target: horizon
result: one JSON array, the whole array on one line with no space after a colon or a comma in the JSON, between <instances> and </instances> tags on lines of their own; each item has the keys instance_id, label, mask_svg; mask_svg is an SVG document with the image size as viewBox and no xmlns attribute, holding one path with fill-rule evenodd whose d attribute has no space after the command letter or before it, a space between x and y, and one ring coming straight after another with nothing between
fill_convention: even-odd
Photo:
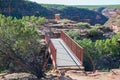
<instances>
[{"instance_id":1,"label":"horizon","mask_svg":"<svg viewBox=\"0 0 120 80\"><path fill-rule=\"evenodd\" d=\"M57 1L49 0L28 0L34 2L41 4L50 4L63 5L82 5L80 6L84 5L88 6L86 5L90 6L94 5L92 6L96 5L95 6L99 5L97 6L102 5L120 5L120 0L112 1L114 0L108 0L110 1L104 0L99 1L101 0L84 0L86 1L78 0L66 0L68 1L64 0L55 0Z\"/></svg>"}]
</instances>

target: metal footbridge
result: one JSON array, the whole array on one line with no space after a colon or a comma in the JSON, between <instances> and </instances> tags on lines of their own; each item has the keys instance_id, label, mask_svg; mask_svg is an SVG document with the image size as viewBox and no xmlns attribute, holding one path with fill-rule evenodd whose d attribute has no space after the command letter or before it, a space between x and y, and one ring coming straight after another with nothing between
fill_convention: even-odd
<instances>
[{"instance_id":1,"label":"metal footbridge","mask_svg":"<svg viewBox=\"0 0 120 80\"><path fill-rule=\"evenodd\" d=\"M61 30L60 37L61 38L50 38L47 34L45 37L46 42L47 42L49 47L48 47L50 55L51 55L51 58L55 69L61 67L79 67L83 65L83 48L80 46L70 38L67 34L62 31Z\"/></svg>"}]
</instances>

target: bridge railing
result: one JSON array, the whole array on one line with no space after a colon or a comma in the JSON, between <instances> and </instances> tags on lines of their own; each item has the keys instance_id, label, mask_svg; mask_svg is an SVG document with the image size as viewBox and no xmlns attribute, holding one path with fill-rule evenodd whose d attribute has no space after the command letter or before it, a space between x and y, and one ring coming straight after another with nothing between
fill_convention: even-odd
<instances>
[{"instance_id":1,"label":"bridge railing","mask_svg":"<svg viewBox=\"0 0 120 80\"><path fill-rule=\"evenodd\" d=\"M50 39L50 36L47 35L49 34L45 34L45 40L48 45L48 51L50 52L52 61L54 68L56 68L56 51L57 51L52 42Z\"/></svg>"},{"instance_id":2,"label":"bridge railing","mask_svg":"<svg viewBox=\"0 0 120 80\"><path fill-rule=\"evenodd\" d=\"M61 38L71 50L81 63L83 66L83 51L84 51L82 47L77 44L72 38L68 36L65 32L61 31Z\"/></svg>"},{"instance_id":3,"label":"bridge railing","mask_svg":"<svg viewBox=\"0 0 120 80\"><path fill-rule=\"evenodd\" d=\"M49 45L51 56L54 67L55 69L56 67L56 49L53 44L51 40L50 39L50 44Z\"/></svg>"}]
</instances>

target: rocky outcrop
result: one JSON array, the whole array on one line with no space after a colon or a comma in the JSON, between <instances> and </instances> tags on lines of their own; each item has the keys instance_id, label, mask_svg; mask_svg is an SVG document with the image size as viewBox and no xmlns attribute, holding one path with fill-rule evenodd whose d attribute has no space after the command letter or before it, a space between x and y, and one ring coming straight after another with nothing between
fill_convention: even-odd
<instances>
[{"instance_id":1,"label":"rocky outcrop","mask_svg":"<svg viewBox=\"0 0 120 80\"><path fill-rule=\"evenodd\" d=\"M120 8L115 8L109 9L107 8L103 10L102 13L103 15L109 18L111 18L116 12L120 11Z\"/></svg>"},{"instance_id":2,"label":"rocky outcrop","mask_svg":"<svg viewBox=\"0 0 120 80\"><path fill-rule=\"evenodd\" d=\"M113 14L111 18L109 18L109 19L105 24L106 27L108 27L114 31L115 33L120 32L120 13L119 12L115 12L117 13Z\"/></svg>"},{"instance_id":3,"label":"rocky outcrop","mask_svg":"<svg viewBox=\"0 0 120 80\"><path fill-rule=\"evenodd\" d=\"M10 74L0 74L0 80L38 80L36 76L32 74L28 73L12 73Z\"/></svg>"}]
</instances>

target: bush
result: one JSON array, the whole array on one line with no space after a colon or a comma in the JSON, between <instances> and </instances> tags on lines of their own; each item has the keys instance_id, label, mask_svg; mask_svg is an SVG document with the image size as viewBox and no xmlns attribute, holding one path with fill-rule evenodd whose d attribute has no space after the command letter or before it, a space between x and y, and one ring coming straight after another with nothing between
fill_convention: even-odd
<instances>
[{"instance_id":1,"label":"bush","mask_svg":"<svg viewBox=\"0 0 120 80\"><path fill-rule=\"evenodd\" d=\"M93 61L96 68L96 69L100 69L104 71L108 71L108 69L117 68L119 68L120 66L120 46L118 42L117 43L117 39L118 39L120 38L120 34L116 34L118 35L113 36L113 38L104 40L98 40L95 42L94 42L90 39L77 40L77 39L75 40L78 44L84 48L84 64L85 70L92 70L92 66L90 62L90 60L88 56L88 52L91 57Z\"/></svg>"},{"instance_id":2,"label":"bush","mask_svg":"<svg viewBox=\"0 0 120 80\"><path fill-rule=\"evenodd\" d=\"M66 24L71 21L67 19L63 19L60 21L64 24Z\"/></svg>"},{"instance_id":3,"label":"bush","mask_svg":"<svg viewBox=\"0 0 120 80\"><path fill-rule=\"evenodd\" d=\"M89 29L88 32L88 36L92 37L101 36L103 35L103 31L102 31L98 29Z\"/></svg>"},{"instance_id":4,"label":"bush","mask_svg":"<svg viewBox=\"0 0 120 80\"><path fill-rule=\"evenodd\" d=\"M95 26L101 26L101 24L95 24Z\"/></svg>"},{"instance_id":5,"label":"bush","mask_svg":"<svg viewBox=\"0 0 120 80\"><path fill-rule=\"evenodd\" d=\"M80 32L77 30L70 30L66 32L71 38L78 38L80 36Z\"/></svg>"},{"instance_id":6,"label":"bush","mask_svg":"<svg viewBox=\"0 0 120 80\"><path fill-rule=\"evenodd\" d=\"M90 28L90 24L85 22L79 22L78 25L78 27L81 27Z\"/></svg>"}]
</instances>

